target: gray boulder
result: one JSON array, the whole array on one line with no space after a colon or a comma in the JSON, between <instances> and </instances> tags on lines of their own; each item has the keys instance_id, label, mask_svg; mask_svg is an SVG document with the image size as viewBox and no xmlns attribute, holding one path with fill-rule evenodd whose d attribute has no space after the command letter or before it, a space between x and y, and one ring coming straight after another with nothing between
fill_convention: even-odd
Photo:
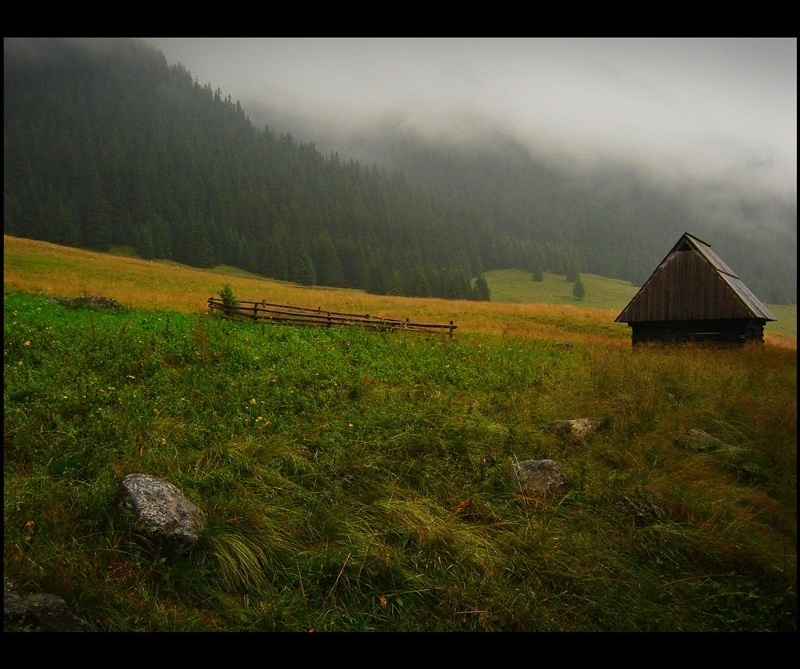
<instances>
[{"instance_id":1,"label":"gray boulder","mask_svg":"<svg viewBox=\"0 0 800 669\"><path fill-rule=\"evenodd\" d=\"M509 463L506 474L511 483L517 487L524 496L542 498L563 495L568 487L568 480L555 461L547 459L541 460L528 460Z\"/></svg>"},{"instance_id":2,"label":"gray boulder","mask_svg":"<svg viewBox=\"0 0 800 669\"><path fill-rule=\"evenodd\" d=\"M89 625L73 613L62 598L52 594L40 593L21 595L17 593L14 586L8 579L4 577L4 632L87 632L92 631Z\"/></svg>"},{"instance_id":3,"label":"gray boulder","mask_svg":"<svg viewBox=\"0 0 800 669\"><path fill-rule=\"evenodd\" d=\"M161 545L169 552L180 553L188 552L198 541L207 525L205 514L184 496L176 486L160 479L144 474L128 474L122 481L120 506L123 511L131 514L131 520L135 529Z\"/></svg>"},{"instance_id":4,"label":"gray boulder","mask_svg":"<svg viewBox=\"0 0 800 669\"><path fill-rule=\"evenodd\" d=\"M719 449L723 444L719 439L700 429L690 429L685 434L678 437L677 442L681 445L685 445L697 451L706 451L710 449Z\"/></svg>"},{"instance_id":5,"label":"gray boulder","mask_svg":"<svg viewBox=\"0 0 800 669\"><path fill-rule=\"evenodd\" d=\"M576 438L583 438L598 429L602 423L602 419L592 418L577 418L579 419L560 420L554 421L550 423L550 429Z\"/></svg>"}]
</instances>

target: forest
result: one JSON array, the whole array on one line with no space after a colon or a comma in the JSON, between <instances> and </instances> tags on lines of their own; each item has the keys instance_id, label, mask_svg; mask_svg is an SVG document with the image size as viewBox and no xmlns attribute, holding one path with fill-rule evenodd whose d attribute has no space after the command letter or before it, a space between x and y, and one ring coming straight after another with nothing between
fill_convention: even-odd
<instances>
[{"instance_id":1,"label":"forest","mask_svg":"<svg viewBox=\"0 0 800 669\"><path fill-rule=\"evenodd\" d=\"M359 288L374 294L490 300L483 272L514 267L530 271L533 280L548 270L577 283L581 271L642 284L685 230L707 239L758 296L773 303L796 303L796 204L765 200L736 202L737 216L749 215L750 227L720 225L720 212L698 212L679 198L616 167L591 180L554 169L503 137L494 137L492 146L469 148L417 142L411 137L398 142L392 166L362 163L333 151L324 156L315 146L269 126L256 127L239 104L210 83L201 83L181 64L168 64L163 53L139 40L86 41L49 39L4 40L4 234L103 251L129 245L143 258L169 259L200 268L228 265L266 277L310 285ZM774 231L795 230L789 238Z\"/></svg>"}]
</instances>

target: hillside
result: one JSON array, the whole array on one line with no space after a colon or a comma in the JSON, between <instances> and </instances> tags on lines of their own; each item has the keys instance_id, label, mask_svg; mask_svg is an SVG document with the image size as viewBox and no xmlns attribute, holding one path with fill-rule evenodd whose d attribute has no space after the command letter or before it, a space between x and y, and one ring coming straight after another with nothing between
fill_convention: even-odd
<instances>
[{"instance_id":1,"label":"hillside","mask_svg":"<svg viewBox=\"0 0 800 669\"><path fill-rule=\"evenodd\" d=\"M357 288L374 294L477 299L470 282L482 273L511 268L566 274L576 270L640 284L678 236L687 230L706 238L764 302L796 303L796 202L739 196L705 184L694 184L691 190L715 195L703 205L641 179L621 166L606 166L600 172L586 175L543 163L502 134L490 134L481 146L457 146L388 134L374 147L382 166L341 159L335 151L324 157L311 141L300 143L280 128L255 127L239 104L210 83L201 84L182 66L168 64L160 52L136 40L93 41L46 39L4 41L4 233L95 250L132 245L143 258L170 260L200 268L228 265L265 277L304 284Z\"/></svg>"},{"instance_id":2,"label":"hillside","mask_svg":"<svg viewBox=\"0 0 800 669\"><path fill-rule=\"evenodd\" d=\"M225 267L204 268L4 237L4 575L27 601L51 603L54 594L94 632L201 632L796 632L796 585L796 338L768 336L766 345L724 350L690 347L631 350L627 327L611 322L615 312L591 307L379 296L355 289L311 287L265 279ZM205 314L205 300L228 284L240 297L457 322L455 338L349 328L302 328L231 321ZM175 486L203 513L206 522L192 547L176 553L131 523L130 511L119 510L121 481L140 472ZM535 465L560 474L544 492L521 474ZM116 299L106 308L50 298L94 295ZM4 625L37 623L9 606Z\"/></svg>"},{"instance_id":3,"label":"hillside","mask_svg":"<svg viewBox=\"0 0 800 669\"><path fill-rule=\"evenodd\" d=\"M486 274L490 289L500 297L489 302L373 295L362 290L304 286L295 283L268 279L227 266L201 269L165 260L145 260L131 254L131 249L116 249L114 255L4 235L4 289L60 296L105 295L129 306L195 314L205 313L208 297L217 297L224 284L230 284L239 298L349 312L441 322L456 321L459 337L477 333L564 341L581 340L613 342L624 347L630 346L630 332L628 326L613 322L636 289L619 281L590 275L586 277L587 295L582 301L571 297L571 285L556 275L548 275L543 282L533 282L526 272L509 270ZM780 321L766 324L765 341L783 346L796 347L796 307L770 306Z\"/></svg>"}]
</instances>

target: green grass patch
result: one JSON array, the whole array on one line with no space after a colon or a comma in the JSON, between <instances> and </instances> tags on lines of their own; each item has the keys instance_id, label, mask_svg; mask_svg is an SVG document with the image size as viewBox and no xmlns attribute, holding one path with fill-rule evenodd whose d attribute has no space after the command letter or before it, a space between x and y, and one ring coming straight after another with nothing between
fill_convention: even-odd
<instances>
[{"instance_id":1,"label":"green grass patch","mask_svg":"<svg viewBox=\"0 0 800 669\"><path fill-rule=\"evenodd\" d=\"M766 324L765 331L772 331L795 336L797 335L797 305L783 305L767 304L768 307L777 320Z\"/></svg>"},{"instance_id":2,"label":"green grass patch","mask_svg":"<svg viewBox=\"0 0 800 669\"><path fill-rule=\"evenodd\" d=\"M519 269L503 269L485 273L491 296L492 302L564 304L604 309L622 310L633 297L639 289L628 282L616 279L611 279L591 274L581 274L580 278L585 288L585 295L581 300L573 296L573 283L566 281L564 276L545 272L542 281L532 281L532 273Z\"/></svg>"},{"instance_id":3,"label":"green grass patch","mask_svg":"<svg viewBox=\"0 0 800 669\"><path fill-rule=\"evenodd\" d=\"M645 350L473 334L460 340L364 330L259 326L207 316L135 309L110 310L70 308L44 297L15 292L4 294L4 574L27 591L56 593L99 631L774 631L796 631L796 352L762 345L729 352L686 347ZM152 474L177 485L207 513L210 527L193 553L164 560L124 534L113 511L120 480L133 471ZM504 475L510 461L555 459L570 480L565 498L546 502L520 497ZM580 440L550 429L553 421L588 416L602 419L599 430ZM686 438L689 429L704 429L718 440L701 446Z\"/></svg>"}]
</instances>

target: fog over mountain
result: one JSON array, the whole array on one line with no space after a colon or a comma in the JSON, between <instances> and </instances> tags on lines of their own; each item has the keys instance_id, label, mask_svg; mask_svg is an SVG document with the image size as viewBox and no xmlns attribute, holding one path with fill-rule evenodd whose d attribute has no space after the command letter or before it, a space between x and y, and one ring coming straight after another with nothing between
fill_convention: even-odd
<instances>
[{"instance_id":1,"label":"fog over mountain","mask_svg":"<svg viewBox=\"0 0 800 669\"><path fill-rule=\"evenodd\" d=\"M268 123L291 130L298 140L313 141L322 152L331 150L366 161L389 159L383 138L401 133L460 141L475 141L498 132L509 136L540 157L554 158L574 169L617 161L629 162L659 178L700 178L796 198L797 158L797 39L603 38L146 38L172 62L181 62L201 83L208 82L240 101L255 124Z\"/></svg>"}]
</instances>

